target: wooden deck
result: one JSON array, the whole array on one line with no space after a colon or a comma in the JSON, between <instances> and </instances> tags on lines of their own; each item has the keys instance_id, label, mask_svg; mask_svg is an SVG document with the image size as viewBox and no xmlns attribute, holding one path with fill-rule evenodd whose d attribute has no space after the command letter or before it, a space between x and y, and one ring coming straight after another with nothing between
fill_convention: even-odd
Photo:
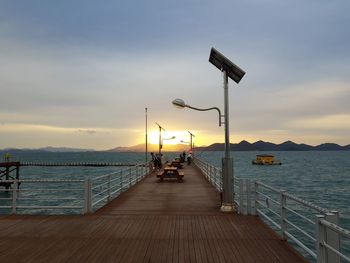
<instances>
[{"instance_id":1,"label":"wooden deck","mask_svg":"<svg viewBox=\"0 0 350 263\"><path fill-rule=\"evenodd\" d=\"M159 183L155 174L148 176L141 182L93 215L79 216L0 216L0 262L209 262L306 262L272 231L267 227L256 217L219 213L219 195L214 189L204 178L196 168L184 166L185 175L183 183L177 183L176 180Z\"/></svg>"}]
</instances>

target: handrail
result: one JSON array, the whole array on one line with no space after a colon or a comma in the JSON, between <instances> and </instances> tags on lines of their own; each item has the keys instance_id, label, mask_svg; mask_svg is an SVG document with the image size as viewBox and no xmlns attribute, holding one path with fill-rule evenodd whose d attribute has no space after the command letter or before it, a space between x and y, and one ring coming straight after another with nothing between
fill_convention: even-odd
<instances>
[{"instance_id":1,"label":"handrail","mask_svg":"<svg viewBox=\"0 0 350 263\"><path fill-rule=\"evenodd\" d=\"M112 200L138 182L151 171L149 163L142 163L114 172L92 178L88 178L84 180L58 179L0 180L3 185L7 185L7 189L0 189L0 193L3 193L0 200L2 200L0 208L5 209L9 209L11 214L24 213L44 213L48 214L65 213L90 213L98 209ZM31 185L36 184L36 187Z\"/></svg>"},{"instance_id":2,"label":"handrail","mask_svg":"<svg viewBox=\"0 0 350 263\"><path fill-rule=\"evenodd\" d=\"M341 252L345 242L340 242L341 237L350 239L350 231L342 228L338 225L339 215L338 211L331 211L311 203L285 191L255 180L244 179L235 177L235 182L234 187L238 189L235 196L235 203L238 204L238 212L244 214L251 214L250 208L252 203L254 204L252 214L256 214L273 226L282 236L286 240L290 239L295 245L305 251L311 258L315 258L319 262L339 263L341 259L350 262L350 257ZM220 191L223 189L217 187L217 181L220 181L222 186L221 170L206 162L197 158L193 158L195 163L203 173L207 180L212 183L215 188ZM317 217L321 217L318 221L314 222ZM324 216L317 216L320 212ZM322 227L322 231L316 230ZM315 242L318 249L315 249ZM349 246L350 240L346 244ZM346 250L350 251L350 246ZM250 187L254 184L254 188Z\"/></svg>"}]
</instances>

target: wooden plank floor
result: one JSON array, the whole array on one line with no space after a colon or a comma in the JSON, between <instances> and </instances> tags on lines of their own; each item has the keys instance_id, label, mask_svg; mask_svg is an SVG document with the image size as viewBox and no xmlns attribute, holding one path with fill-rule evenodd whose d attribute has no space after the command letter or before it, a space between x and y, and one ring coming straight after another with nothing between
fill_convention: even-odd
<instances>
[{"instance_id":1,"label":"wooden plank floor","mask_svg":"<svg viewBox=\"0 0 350 263\"><path fill-rule=\"evenodd\" d=\"M307 262L294 251L256 217L219 213L219 195L215 190L204 178L194 166L185 166L185 176L183 184L171 180L159 183L154 174L147 177L137 185L94 214L86 216L0 216L0 262L209 262Z\"/></svg>"}]
</instances>

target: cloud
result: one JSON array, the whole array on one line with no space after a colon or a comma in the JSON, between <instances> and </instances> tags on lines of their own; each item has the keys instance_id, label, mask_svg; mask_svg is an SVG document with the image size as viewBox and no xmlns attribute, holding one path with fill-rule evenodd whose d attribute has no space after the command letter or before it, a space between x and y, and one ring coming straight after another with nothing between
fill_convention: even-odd
<instances>
[{"instance_id":1,"label":"cloud","mask_svg":"<svg viewBox=\"0 0 350 263\"><path fill-rule=\"evenodd\" d=\"M144 108L149 107L149 124L152 129L156 120L170 130L197 130L203 133L198 140L208 141L223 140L223 129L217 126L217 113L174 109L170 102L175 98L181 98L191 105L201 107L223 107L222 74L208 62L209 50L214 46L248 72L239 85L230 81L230 110L232 135L234 139L248 137L253 139L270 134L277 138L299 136L304 127L317 130L324 136L328 135L340 140L348 126L340 124L340 116L349 116L350 86L350 61L348 25L350 21L347 10L350 4L319 1L302 2L302 9L292 1L280 1L270 0L263 3L256 0L243 1L225 1L225 5L218 5L209 1L189 1L184 9L182 3L155 1L140 4L132 2L117 3L110 1L99 4L84 1L45 3L18 3L9 1L0 5L0 50L7 50L1 54L0 71L0 91L7 96L0 96L0 123L8 124L8 135L15 144L19 136L17 131L32 133L30 139L40 141L42 136L35 137L35 132L48 135L46 143L51 139L59 141L64 140L51 134L66 134L65 140L74 143L79 134L79 144L88 143L87 147L101 148L110 143L110 148L142 140L144 121ZM321 124L325 122L340 128L336 130L327 129ZM212 14L220 14L219 20ZM287 131L279 133L273 131Z\"/></svg>"},{"instance_id":2,"label":"cloud","mask_svg":"<svg viewBox=\"0 0 350 263\"><path fill-rule=\"evenodd\" d=\"M295 128L305 130L315 130L330 131L341 130L350 131L350 114L344 114L340 115L327 115L318 117L310 118L302 118L294 120L288 122L286 126L295 129Z\"/></svg>"},{"instance_id":3,"label":"cloud","mask_svg":"<svg viewBox=\"0 0 350 263\"><path fill-rule=\"evenodd\" d=\"M83 133L91 134L95 134L98 132L95 130L87 130L79 129L78 132Z\"/></svg>"}]
</instances>

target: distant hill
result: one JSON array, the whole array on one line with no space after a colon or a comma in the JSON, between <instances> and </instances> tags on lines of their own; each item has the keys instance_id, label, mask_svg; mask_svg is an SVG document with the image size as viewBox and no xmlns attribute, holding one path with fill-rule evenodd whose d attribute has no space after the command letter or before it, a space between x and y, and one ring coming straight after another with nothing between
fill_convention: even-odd
<instances>
[{"instance_id":1,"label":"distant hill","mask_svg":"<svg viewBox=\"0 0 350 263\"><path fill-rule=\"evenodd\" d=\"M243 140L242 142L230 144L230 150L233 151L350 151L350 144L343 146L333 143L326 143L315 146L311 146L306 144L298 144L289 140L280 144L277 144L260 140L253 143ZM43 152L84 152L97 151L93 149L85 149L65 147L55 147L50 146L41 148L31 149L27 148L19 149L14 148L0 149L0 152L18 152L22 151ZM140 144L129 147L118 147L103 151L106 152L145 152L145 144ZM187 151L190 146L182 144L178 144L176 145L164 145L162 151L165 152L178 152ZM224 151L224 143L215 143L208 146L195 147L197 151ZM148 144L148 152L158 152L158 144Z\"/></svg>"},{"instance_id":2,"label":"distant hill","mask_svg":"<svg viewBox=\"0 0 350 263\"><path fill-rule=\"evenodd\" d=\"M43 152L81 152L96 151L93 149L82 149L78 148L62 147L57 147L47 146L49 147L35 148L12 148L0 149L0 152L18 152L22 151Z\"/></svg>"},{"instance_id":3,"label":"distant hill","mask_svg":"<svg viewBox=\"0 0 350 263\"><path fill-rule=\"evenodd\" d=\"M315 146L311 146L306 144L298 144L291 141L287 141L280 144L275 144L270 142L258 141L254 143L250 143L244 140L239 143L230 144L230 150L233 151L350 151L350 145L342 146L332 143L326 143L319 145ZM215 143L205 147L196 147L196 151L224 151L224 143Z\"/></svg>"}]
</instances>

